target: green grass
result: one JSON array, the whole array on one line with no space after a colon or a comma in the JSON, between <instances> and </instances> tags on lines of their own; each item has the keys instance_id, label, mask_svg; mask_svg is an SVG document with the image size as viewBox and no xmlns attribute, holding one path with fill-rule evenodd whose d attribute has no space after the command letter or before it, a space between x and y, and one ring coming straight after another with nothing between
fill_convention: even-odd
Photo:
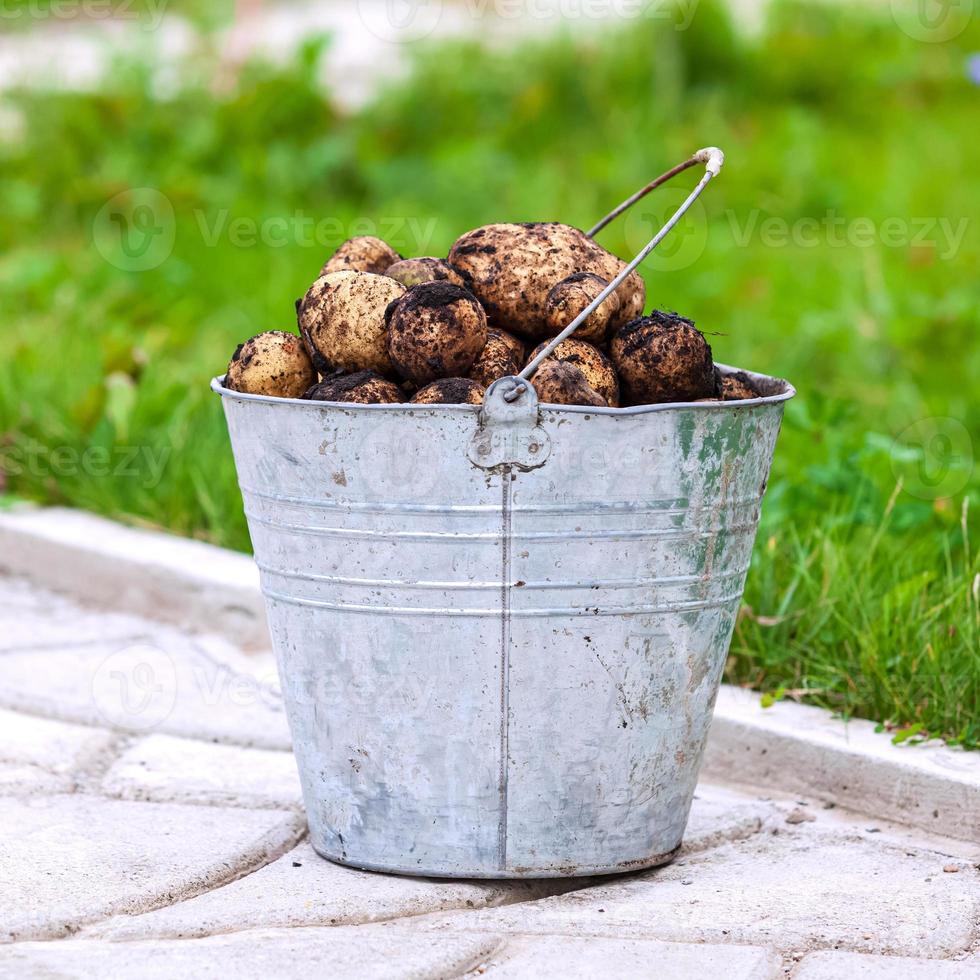
<instances>
[{"instance_id":1,"label":"green grass","mask_svg":"<svg viewBox=\"0 0 980 980\"><path fill-rule=\"evenodd\" d=\"M885 15L784 4L758 40L737 37L722 12L705 0L687 32L645 21L614 37L559 41L496 54L459 43L424 52L412 74L353 117L340 117L316 85L317 44L286 70L252 65L232 91L214 92L208 55L186 65L181 90L161 101L142 67L122 64L100 94L16 94L4 97L4 112L22 112L23 139L0 142L0 313L0 459L8 493L82 507L245 549L249 545L220 406L206 388L238 341L260 330L293 325L293 305L333 246L352 233L377 230L405 253L443 254L460 232L491 220L558 219L586 227L633 189L706 142L725 147L729 164L680 238L644 266L651 303L691 315L708 334L719 360L790 377L802 393L788 408L749 583L728 666L728 679L880 721L915 736L942 735L973 748L980 742L979 472L973 461L980 428L978 317L978 145L972 131L979 93L965 76L965 59L980 46L980 21L944 45L914 42ZM126 271L105 260L92 241L105 241L99 211L112 196L142 186L159 190L174 208L172 255L148 271ZM625 256L682 191L678 186L602 234L604 243ZM234 237L238 233L286 218L286 243ZM786 241L768 219L784 220L804 236ZM329 219L312 242L300 219Z\"/></svg>"},{"instance_id":2,"label":"green grass","mask_svg":"<svg viewBox=\"0 0 980 980\"><path fill-rule=\"evenodd\" d=\"M66 29L102 24L108 21L132 24L148 30L155 30L164 16L177 16L205 29L227 26L234 20L235 12L234 0L136 0L4 0L0 13L0 29L6 32L18 30L25 31L52 27Z\"/></svg>"}]
</instances>

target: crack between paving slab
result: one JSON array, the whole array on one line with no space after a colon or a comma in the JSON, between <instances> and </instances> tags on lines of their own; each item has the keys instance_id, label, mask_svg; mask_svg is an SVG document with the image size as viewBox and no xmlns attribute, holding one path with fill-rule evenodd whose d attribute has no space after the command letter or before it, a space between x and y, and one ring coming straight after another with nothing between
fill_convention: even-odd
<instances>
[{"instance_id":1,"label":"crack between paving slab","mask_svg":"<svg viewBox=\"0 0 980 980\"><path fill-rule=\"evenodd\" d=\"M113 798L102 790L102 783L111 768L131 746L139 741L138 737L131 734L104 728L110 737L108 744L93 751L79 760L80 771L75 775L76 791L107 798Z\"/></svg>"},{"instance_id":2,"label":"crack between paving slab","mask_svg":"<svg viewBox=\"0 0 980 980\"><path fill-rule=\"evenodd\" d=\"M104 797L109 795L95 788L114 763L135 739L124 733L116 733L109 729L95 728L109 735L108 744L81 752L76 762L77 768L72 771L62 771L51 765L43 762L28 762L9 757L0 757L0 765L12 766L27 765L47 775L71 780L73 787L71 791L40 792L35 795L70 795L74 793Z\"/></svg>"},{"instance_id":3,"label":"crack between paving slab","mask_svg":"<svg viewBox=\"0 0 980 980\"><path fill-rule=\"evenodd\" d=\"M97 915L90 918L77 918L56 930L52 930L45 934L34 934L13 940L8 946L24 942L54 942L75 937L82 929L103 923L119 917L136 918L141 915L172 907L228 885L274 862L296 847L307 834L305 820L279 844L264 850L243 867L233 868L226 876L189 883L187 894L182 894L179 900L175 902L162 895L156 900L150 900L138 909L129 910L121 909L106 915ZM296 816L291 813L283 813L288 816ZM146 937L151 939L160 937Z\"/></svg>"},{"instance_id":4,"label":"crack between paving slab","mask_svg":"<svg viewBox=\"0 0 980 980\"><path fill-rule=\"evenodd\" d=\"M458 968L452 971L438 974L438 980L462 980L473 975L476 970L505 951L509 944L509 937L498 937L491 947L478 958L474 958L465 968ZM492 937L496 935L491 931Z\"/></svg>"},{"instance_id":5,"label":"crack between paving slab","mask_svg":"<svg viewBox=\"0 0 980 980\"><path fill-rule=\"evenodd\" d=\"M155 935L143 938L172 941L190 940L223 935L230 935L262 928L292 929L311 928L339 928L378 925L429 918L455 913L466 913L533 903L556 897L586 891L601 885L631 881L657 873L657 868L637 872L578 879L552 879L555 883L554 889L547 894L523 897L502 895L481 905L451 905L445 908L397 915L326 922L278 923L258 923L235 928L214 929L198 936ZM305 827L294 839L253 865L237 869L235 874L223 879L205 883L193 893L182 895L177 902L162 901L136 911L120 911L75 924L65 932L48 936L36 936L17 941L54 941L74 936L82 929L120 919L137 920L140 916L168 908L178 908L184 903L220 890L269 866L297 847L308 835ZM761 832L763 825L737 838L724 838L721 842L687 854L694 855L727 844L735 844L747 841ZM132 938L81 937L80 941L130 942ZM492 887L487 879L458 879L456 883L469 883ZM543 879L531 879L523 883L518 880L498 879L497 884L526 884ZM568 933L527 933L527 935L564 936ZM442 883L445 879L419 878L420 881ZM732 945L759 945L755 943L728 943ZM597 934L599 938L617 938L601 934ZM279 810L286 815L294 811ZM463 931L494 931L485 929ZM247 807L233 807L237 809L252 809Z\"/></svg>"},{"instance_id":6,"label":"crack between paving slab","mask_svg":"<svg viewBox=\"0 0 980 980\"><path fill-rule=\"evenodd\" d=\"M99 795L108 799L126 802L180 805L205 809L214 808L233 809L251 812L275 812L305 816L305 810L302 802L291 803L273 800L248 802L237 797L205 799L189 797L141 795L139 790L128 789L115 792L99 788L93 795Z\"/></svg>"},{"instance_id":7,"label":"crack between paving slab","mask_svg":"<svg viewBox=\"0 0 980 980\"><path fill-rule=\"evenodd\" d=\"M783 960L813 952L832 951L853 952L869 955L897 958L909 956L904 952L870 953L866 950L846 947L842 943L822 945L818 943L809 944L805 949L788 951L781 949L770 941L758 940L740 940L724 937L717 939L680 938L676 936L626 935L616 931L617 926L613 923L601 930L588 928L577 922L563 930L546 929L531 931L518 929L509 930L504 934L509 938L567 938L604 939L667 943L681 945L705 945L771 949ZM474 928L463 923L455 922L451 925L460 932L471 934L495 931L492 925L484 925ZM431 912L418 915L411 918L435 917L446 913ZM951 957L926 957L937 962L947 962ZM439 934L433 929L433 936Z\"/></svg>"},{"instance_id":8,"label":"crack between paving slab","mask_svg":"<svg viewBox=\"0 0 980 980\"><path fill-rule=\"evenodd\" d=\"M547 894L509 899L503 895L497 900L480 905L450 905L445 908L370 918L345 919L341 921L284 923L257 923L236 927L221 928L196 936L157 935L149 938L171 941L199 939L208 936L229 935L264 928L289 929L318 928L353 928L413 920L455 913L468 913L528 904L587 890L598 886L635 880L660 870L655 868L635 872L585 878L549 879L527 879L524 883L519 879L448 879L421 877L412 880L434 883L465 883L493 887L492 882L497 885L516 885L547 881L555 882L554 890ZM174 908L199 896L195 895L184 898L168 907ZM111 942L133 941L126 938L96 937ZM234 880L240 880L263 869L258 867ZM229 881L201 893L214 891L234 882ZM736 843L749 838L740 838L734 841L727 839L723 843ZM388 877L397 877L378 872L370 872ZM494 931L484 928L473 931ZM553 933L558 937L568 933Z\"/></svg>"},{"instance_id":9,"label":"crack between paving slab","mask_svg":"<svg viewBox=\"0 0 980 980\"><path fill-rule=\"evenodd\" d=\"M144 736L148 733L140 730L110 727L83 716L64 712L51 712L48 703L42 706L39 701L29 703L6 701L0 693L0 709L22 714L29 717L52 721L136 737ZM188 734L159 727L154 733L197 742L264 751L291 753L292 748L264 743L258 743L220 734Z\"/></svg>"},{"instance_id":10,"label":"crack between paving slab","mask_svg":"<svg viewBox=\"0 0 980 980\"><path fill-rule=\"evenodd\" d=\"M380 917L345 919L341 921L285 923L257 923L240 927L217 928L197 936L156 935L148 938L176 941L235 934L261 928L293 929L310 928L352 928L397 922L462 912L467 913L527 904L578 892L583 892L600 885L632 881L661 870L654 868L635 872L578 879L527 879L524 883L519 879L453 879L450 883L467 883L493 887L490 883L529 886L532 881L555 881L554 889L547 894L509 899L504 895L483 905L450 905L445 908ZM175 908L202 895L209 894L260 871L279 858L275 858L235 877L205 889L196 894L186 896L166 907ZM718 842L697 850L681 852L677 859L697 855L724 845L742 843L761 833L765 822L760 821L759 826L742 835L732 838L726 837ZM94 925L122 917L136 919L144 912L117 913L88 924ZM414 880L445 884L447 879L420 877ZM110 942L126 942L132 939L106 937L95 937ZM297 846L309 835L305 832L292 847ZM158 911L148 908L145 912Z\"/></svg>"},{"instance_id":11,"label":"crack between paving slab","mask_svg":"<svg viewBox=\"0 0 980 980\"><path fill-rule=\"evenodd\" d=\"M450 905L445 908L369 918L290 923L255 923L239 927L218 928L199 935L190 936L158 935L143 937L148 940L180 941L235 934L259 929L354 928L405 921L460 912L467 913L526 904L583 890L606 882L605 878L565 879L562 883L568 885L549 894L509 900L504 895L498 900L481 905ZM133 913L121 912L86 923L85 926L101 924L124 917L134 919L145 913L156 911L163 907L177 908L184 903L224 887L258 872L300 844L309 835L304 832L294 845L264 865L255 867L232 879L217 884L193 895L188 895L169 905ZM411 880L440 884L475 884L488 887L504 884L521 884L517 879L447 879L419 877ZM125 937L99 936L91 937L92 941L127 942L135 940ZM624 880L635 876L627 874L608 876L615 880ZM369 872L387 877L399 877L379 872ZM541 881L547 879L531 879Z\"/></svg>"},{"instance_id":12,"label":"crack between paving slab","mask_svg":"<svg viewBox=\"0 0 980 980\"><path fill-rule=\"evenodd\" d=\"M11 647L0 647L0 656L49 652L53 651L64 652L69 652L99 645L124 643L131 644L142 642L153 643L153 634L146 633L119 634L83 640L69 640L61 642L51 642L34 645L19 645Z\"/></svg>"}]
</instances>

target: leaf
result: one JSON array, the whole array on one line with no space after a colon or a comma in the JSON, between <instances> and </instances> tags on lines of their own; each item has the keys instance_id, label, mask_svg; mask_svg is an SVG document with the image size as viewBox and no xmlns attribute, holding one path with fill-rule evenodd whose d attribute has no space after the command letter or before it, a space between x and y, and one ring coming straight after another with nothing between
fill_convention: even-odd
<instances>
[{"instance_id":1,"label":"leaf","mask_svg":"<svg viewBox=\"0 0 980 980\"><path fill-rule=\"evenodd\" d=\"M903 743L917 735L923 731L924 727L923 723L916 723L908 727L900 730L896 732L892 739L893 744L898 745Z\"/></svg>"},{"instance_id":2,"label":"leaf","mask_svg":"<svg viewBox=\"0 0 980 980\"><path fill-rule=\"evenodd\" d=\"M777 702L783 700L786 694L786 688L780 685L775 691L764 693L761 697L760 703L762 708L770 708Z\"/></svg>"}]
</instances>

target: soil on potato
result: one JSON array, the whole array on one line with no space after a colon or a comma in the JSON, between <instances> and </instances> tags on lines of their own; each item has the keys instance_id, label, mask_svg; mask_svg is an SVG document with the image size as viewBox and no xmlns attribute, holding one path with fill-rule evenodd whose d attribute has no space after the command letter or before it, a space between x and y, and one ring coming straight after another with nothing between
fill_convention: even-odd
<instances>
[{"instance_id":1,"label":"soil on potato","mask_svg":"<svg viewBox=\"0 0 980 980\"><path fill-rule=\"evenodd\" d=\"M710 396L715 392L716 384L711 348L692 321L673 313L655 311L649 315L633 321L620 329L613 341L616 352L614 357L620 376L627 388L633 404L694 400Z\"/></svg>"},{"instance_id":2,"label":"soil on potato","mask_svg":"<svg viewBox=\"0 0 980 980\"><path fill-rule=\"evenodd\" d=\"M466 289L448 281L436 280L426 282L414 287L387 307L384 318L388 329L387 349L393 364L402 376L419 384L425 384L444 377L457 377L469 371L485 345L487 332L485 312L476 297Z\"/></svg>"},{"instance_id":3,"label":"soil on potato","mask_svg":"<svg viewBox=\"0 0 980 980\"><path fill-rule=\"evenodd\" d=\"M483 386L472 380L463 378L447 378L435 382L421 389L411 401L417 404L481 404L484 392Z\"/></svg>"},{"instance_id":4,"label":"soil on potato","mask_svg":"<svg viewBox=\"0 0 980 980\"><path fill-rule=\"evenodd\" d=\"M309 400L370 404L385 403L396 403L402 400L399 388L373 371L363 371L352 374L331 377L309 388L302 398Z\"/></svg>"},{"instance_id":5,"label":"soil on potato","mask_svg":"<svg viewBox=\"0 0 980 980\"><path fill-rule=\"evenodd\" d=\"M504 327L536 341L544 340L549 331L546 316L547 295L556 284L576 272L591 272L608 279L618 274L625 264L574 227L555 222L527 222L516 224L494 224L468 232L459 238L450 251L449 262L469 279L470 287L484 305L493 325ZM642 280L634 272L624 289L630 298L615 326L642 312L645 291Z\"/></svg>"},{"instance_id":6,"label":"soil on potato","mask_svg":"<svg viewBox=\"0 0 980 980\"><path fill-rule=\"evenodd\" d=\"M718 395L726 401L752 399L760 397L760 393L750 376L744 372L739 371L725 375L720 375Z\"/></svg>"},{"instance_id":7,"label":"soil on potato","mask_svg":"<svg viewBox=\"0 0 980 980\"><path fill-rule=\"evenodd\" d=\"M607 407L608 403L604 397L589 385L587 378L580 368L566 361L556 361L549 359L542 363L531 380L541 403L561 405L582 405L594 407Z\"/></svg>"}]
</instances>

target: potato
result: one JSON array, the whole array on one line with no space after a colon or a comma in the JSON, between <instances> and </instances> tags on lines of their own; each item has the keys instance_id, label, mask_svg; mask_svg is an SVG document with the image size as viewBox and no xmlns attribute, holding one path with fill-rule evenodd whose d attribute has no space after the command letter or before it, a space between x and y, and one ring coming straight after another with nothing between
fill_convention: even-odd
<instances>
[{"instance_id":1,"label":"potato","mask_svg":"<svg viewBox=\"0 0 980 980\"><path fill-rule=\"evenodd\" d=\"M228 366L224 386L228 389L245 393L297 398L316 380L316 372L302 340L294 334L284 331L269 331L258 335L237 347Z\"/></svg>"},{"instance_id":2,"label":"potato","mask_svg":"<svg viewBox=\"0 0 980 980\"><path fill-rule=\"evenodd\" d=\"M548 294L557 283L578 272L591 273L610 281L625 267L624 263L577 229L559 223L526 223L522 224L492 224L467 233L453 245L448 262L461 273L468 286L483 304L495 326L505 326L538 341L553 332L548 324L546 310ZM620 299L620 311L613 323L614 329L642 310L645 300L645 287L641 278L634 272L617 293Z\"/></svg>"},{"instance_id":3,"label":"potato","mask_svg":"<svg viewBox=\"0 0 980 980\"><path fill-rule=\"evenodd\" d=\"M309 388L304 395L304 399L320 401L369 404L380 403L399 403L403 400L401 391L396 385L372 371L362 371L353 374L335 375Z\"/></svg>"},{"instance_id":4,"label":"potato","mask_svg":"<svg viewBox=\"0 0 980 980\"><path fill-rule=\"evenodd\" d=\"M583 405L597 407L606 407L607 403L603 397L590 386L584 373L575 365L569 362L561 362L547 359L538 369L530 381L535 388L540 403L556 405Z\"/></svg>"},{"instance_id":5,"label":"potato","mask_svg":"<svg viewBox=\"0 0 980 980\"><path fill-rule=\"evenodd\" d=\"M561 342L548 359L572 364L581 370L591 388L601 395L608 406L618 408L620 399L619 382L615 369L611 361L593 345L573 337ZM547 341L534 349L528 359L529 364L543 350Z\"/></svg>"},{"instance_id":6,"label":"potato","mask_svg":"<svg viewBox=\"0 0 980 980\"><path fill-rule=\"evenodd\" d=\"M487 387L494 381L502 377L518 374L522 368L524 347L512 337L497 329L489 328L487 343L469 372L469 377Z\"/></svg>"},{"instance_id":7,"label":"potato","mask_svg":"<svg viewBox=\"0 0 980 980\"><path fill-rule=\"evenodd\" d=\"M389 304L404 294L404 287L389 277L363 272L346 272L325 275L317 279L296 306L299 326L316 368L324 376L338 369L351 373L370 370L385 376L393 376L394 370L387 352L387 332L385 312Z\"/></svg>"},{"instance_id":8,"label":"potato","mask_svg":"<svg viewBox=\"0 0 980 980\"><path fill-rule=\"evenodd\" d=\"M442 378L463 376L468 372L486 345L487 339L486 314L477 299L466 289L445 281L430 281L414 286L389 306L386 314L387 328L387 349L391 362L402 377L421 386Z\"/></svg>"},{"instance_id":9,"label":"potato","mask_svg":"<svg viewBox=\"0 0 980 980\"><path fill-rule=\"evenodd\" d=\"M321 269L320 277L333 272L347 270L383 274L388 268L401 259L400 255L381 239L370 236L362 236L349 239L343 243Z\"/></svg>"},{"instance_id":10,"label":"potato","mask_svg":"<svg viewBox=\"0 0 980 980\"><path fill-rule=\"evenodd\" d=\"M526 346L521 340L512 333L499 327L494 327L489 329L488 333L492 332L495 336L506 344L513 352L517 360L522 364L526 362Z\"/></svg>"},{"instance_id":11,"label":"potato","mask_svg":"<svg viewBox=\"0 0 980 980\"><path fill-rule=\"evenodd\" d=\"M674 313L655 311L651 315L636 320L619 329L611 340L610 353L626 392L628 403L634 405L696 400L716 397L716 387L711 349L704 337L691 321Z\"/></svg>"},{"instance_id":12,"label":"potato","mask_svg":"<svg viewBox=\"0 0 980 980\"><path fill-rule=\"evenodd\" d=\"M721 398L726 401L758 398L762 395L756 388L750 376L741 371L722 375L719 371L717 383Z\"/></svg>"},{"instance_id":13,"label":"potato","mask_svg":"<svg viewBox=\"0 0 980 980\"><path fill-rule=\"evenodd\" d=\"M482 405L485 393L485 388L477 382L467 378L454 377L441 379L420 389L410 401L415 404L465 404Z\"/></svg>"},{"instance_id":14,"label":"potato","mask_svg":"<svg viewBox=\"0 0 980 980\"><path fill-rule=\"evenodd\" d=\"M549 330L552 334L557 335L585 310L601 293L608 285L608 281L591 273L577 273L564 279L552 288L546 299L545 315ZM612 293L571 336L575 339L601 345L606 341L611 325L618 315L621 305L618 293Z\"/></svg>"},{"instance_id":15,"label":"potato","mask_svg":"<svg viewBox=\"0 0 980 980\"><path fill-rule=\"evenodd\" d=\"M407 289L424 282L431 281L448 281L460 286L465 286L463 279L444 259L432 257L415 258L403 259L389 266L384 274L402 283Z\"/></svg>"}]
</instances>

